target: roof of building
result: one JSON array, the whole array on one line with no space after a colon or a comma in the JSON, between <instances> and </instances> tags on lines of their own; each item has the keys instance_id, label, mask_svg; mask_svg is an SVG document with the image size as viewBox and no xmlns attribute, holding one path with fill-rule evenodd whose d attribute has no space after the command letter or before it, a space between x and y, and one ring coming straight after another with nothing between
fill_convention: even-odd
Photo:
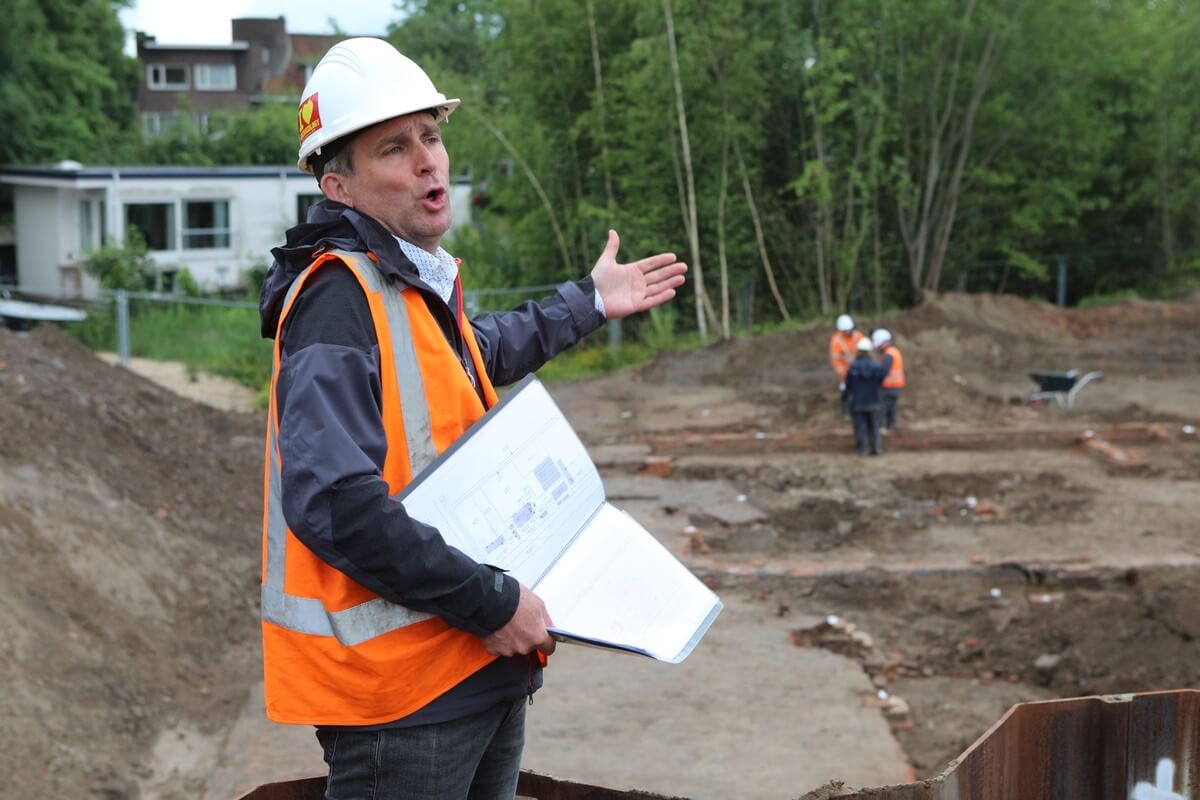
<instances>
[{"instance_id":1,"label":"roof of building","mask_svg":"<svg viewBox=\"0 0 1200 800\"><path fill-rule=\"evenodd\" d=\"M48 181L54 182L71 183L81 180L127 179L240 178L246 179L311 178L309 174L298 170L294 164L270 165L230 165L208 166L151 165L83 165L76 162L64 162L60 165L16 165L0 167L0 182L17 184L29 182L44 183Z\"/></svg>"},{"instance_id":2,"label":"roof of building","mask_svg":"<svg viewBox=\"0 0 1200 800\"><path fill-rule=\"evenodd\" d=\"M244 41L234 41L228 44L199 44L183 43L179 44L161 43L148 38L142 42L140 46L144 50L185 51L240 51L249 49L249 43Z\"/></svg>"}]
</instances>

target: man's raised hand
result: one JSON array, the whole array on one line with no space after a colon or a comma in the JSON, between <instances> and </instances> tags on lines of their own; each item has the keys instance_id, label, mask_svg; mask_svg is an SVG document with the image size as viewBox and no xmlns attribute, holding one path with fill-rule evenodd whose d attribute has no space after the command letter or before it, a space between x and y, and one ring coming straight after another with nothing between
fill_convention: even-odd
<instances>
[{"instance_id":1,"label":"man's raised hand","mask_svg":"<svg viewBox=\"0 0 1200 800\"><path fill-rule=\"evenodd\" d=\"M617 319L655 307L674 298L677 288L683 284L687 265L676 260L674 253L662 253L627 264L621 264L616 261L620 240L615 230L610 230L607 244L591 273L597 291L603 303L606 319Z\"/></svg>"}]
</instances>

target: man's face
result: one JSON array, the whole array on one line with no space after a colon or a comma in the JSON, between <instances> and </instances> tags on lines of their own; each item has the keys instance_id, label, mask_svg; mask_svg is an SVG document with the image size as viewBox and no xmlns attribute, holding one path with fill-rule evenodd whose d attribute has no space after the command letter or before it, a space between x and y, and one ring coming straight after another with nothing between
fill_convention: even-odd
<instances>
[{"instance_id":1,"label":"man's face","mask_svg":"<svg viewBox=\"0 0 1200 800\"><path fill-rule=\"evenodd\" d=\"M449 190L449 161L436 120L429 113L419 112L378 123L357 135L349 146L354 175L339 177L342 197L333 197L377 219L392 233L430 252L435 252L451 223Z\"/></svg>"}]
</instances>

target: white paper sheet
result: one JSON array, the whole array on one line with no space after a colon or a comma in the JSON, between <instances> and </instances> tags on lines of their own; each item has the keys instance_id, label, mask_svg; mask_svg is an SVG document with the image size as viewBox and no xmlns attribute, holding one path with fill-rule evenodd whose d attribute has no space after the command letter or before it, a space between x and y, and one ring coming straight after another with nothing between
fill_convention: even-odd
<instances>
[{"instance_id":1,"label":"white paper sheet","mask_svg":"<svg viewBox=\"0 0 1200 800\"><path fill-rule=\"evenodd\" d=\"M600 477L584 447L542 384L528 379L425 471L400 497L411 517L437 527L447 542L477 561L502 568L542 597L555 624L551 632L565 640L639 653L670 662L679 662L691 652L722 608L720 600L631 516L607 503Z\"/></svg>"},{"instance_id":2,"label":"white paper sheet","mask_svg":"<svg viewBox=\"0 0 1200 800\"><path fill-rule=\"evenodd\" d=\"M524 585L532 587L605 499L602 482L583 445L542 384L534 380L508 399L483 426L473 432L445 459L451 469L438 464L402 497L404 505L411 517L436 527L447 541L477 561L506 569Z\"/></svg>"},{"instance_id":3,"label":"white paper sheet","mask_svg":"<svg viewBox=\"0 0 1200 800\"><path fill-rule=\"evenodd\" d=\"M697 631L698 623L720 610L720 600L629 514L606 503L534 590L545 602L555 627L562 632L640 650L661 660L675 662L684 659L706 628Z\"/></svg>"}]
</instances>

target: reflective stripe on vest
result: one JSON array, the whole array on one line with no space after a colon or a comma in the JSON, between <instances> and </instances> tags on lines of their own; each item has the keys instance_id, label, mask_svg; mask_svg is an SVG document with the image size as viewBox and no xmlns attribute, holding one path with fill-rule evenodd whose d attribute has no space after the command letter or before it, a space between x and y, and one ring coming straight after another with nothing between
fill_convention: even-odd
<instances>
[{"instance_id":1,"label":"reflective stripe on vest","mask_svg":"<svg viewBox=\"0 0 1200 800\"><path fill-rule=\"evenodd\" d=\"M271 391L268 418L268 488L265 572L262 589L262 619L283 628L302 633L336 638L342 645L353 646L394 630L432 618L431 614L414 611L379 597L341 611L328 611L319 599L287 595L284 590L287 525L282 511L281 478L277 439L278 435L275 392ZM401 399L401 408L412 473L417 474L436 458L437 453L432 439L430 414L418 359L411 336L405 336L393 346L393 358ZM409 330L408 312L400 290L385 281L377 268L364 254L342 251L328 251L353 270L368 289L381 295L391 331ZM303 271L293 282L284 300L283 308L288 309L309 273L317 267L316 262Z\"/></svg>"}]
</instances>

